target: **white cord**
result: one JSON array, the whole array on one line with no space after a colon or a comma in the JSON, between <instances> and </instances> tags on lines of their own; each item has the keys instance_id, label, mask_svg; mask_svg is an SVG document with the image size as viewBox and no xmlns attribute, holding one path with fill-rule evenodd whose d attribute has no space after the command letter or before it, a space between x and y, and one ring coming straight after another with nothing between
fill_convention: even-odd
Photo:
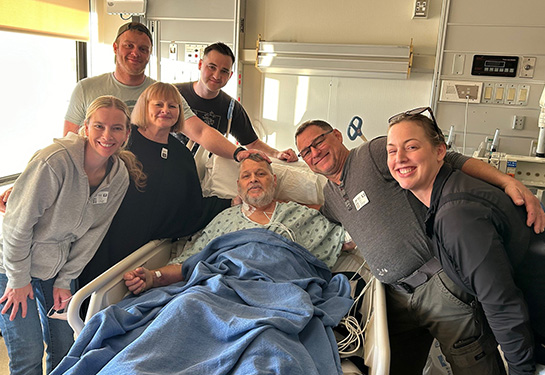
<instances>
[{"instance_id":1,"label":"white cord","mask_svg":"<svg viewBox=\"0 0 545 375\"><path fill-rule=\"evenodd\" d=\"M293 242L296 242L294 232L282 223L272 221L272 217L269 217L265 211L263 211L263 214L266 216L269 221L269 227L274 226L278 227L285 231L290 238Z\"/></svg>"},{"instance_id":2,"label":"white cord","mask_svg":"<svg viewBox=\"0 0 545 375\"><path fill-rule=\"evenodd\" d=\"M463 152L462 152L465 156L466 152L466 141L467 131L468 115L469 97L470 96L466 96L466 104L465 113L464 126L463 145Z\"/></svg>"},{"instance_id":3,"label":"white cord","mask_svg":"<svg viewBox=\"0 0 545 375\"><path fill-rule=\"evenodd\" d=\"M337 343L339 352L340 355L349 356L355 354L364 345L364 334L368 326L373 309L371 304L367 310L367 316L362 317L362 322L360 322L354 317L359 300L363 297L370 287L374 278L372 275L370 279L366 284L362 291L360 293L355 299L347 315L341 319L339 325L344 326L348 333L346 337L341 340ZM355 277L362 278L359 273L366 263L364 261L359 268L349 281L354 281ZM361 329L361 323L365 322L364 327ZM369 300L373 301L373 296L371 295Z\"/></svg>"}]
</instances>

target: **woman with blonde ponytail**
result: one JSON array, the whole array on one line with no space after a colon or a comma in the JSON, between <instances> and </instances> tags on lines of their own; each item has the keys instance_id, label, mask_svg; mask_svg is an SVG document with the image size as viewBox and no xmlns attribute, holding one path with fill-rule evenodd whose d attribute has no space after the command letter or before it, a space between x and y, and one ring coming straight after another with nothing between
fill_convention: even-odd
<instances>
[{"instance_id":1,"label":"woman with blonde ponytail","mask_svg":"<svg viewBox=\"0 0 545 375\"><path fill-rule=\"evenodd\" d=\"M119 149L115 153L125 164L130 176L139 190L143 190L145 187L147 177L143 171L142 165L134 154L126 149L129 137ZM93 101L87 110L86 114L85 123L87 124L94 113L100 108L109 107L116 108L125 114L127 121L127 126L130 132L130 110L124 102L113 96L105 95L107 96L102 96ZM87 132L85 125L79 129L79 135L85 137Z\"/></svg>"},{"instance_id":2,"label":"woman with blonde ponytail","mask_svg":"<svg viewBox=\"0 0 545 375\"><path fill-rule=\"evenodd\" d=\"M94 254L106 233L129 185L129 175L121 157L125 160L138 184L144 186L145 178L133 155L120 151L131 133L127 106L114 96L104 96L97 99L90 105L81 135L71 133L36 153L15 183L6 208L0 240L0 327L8 350L11 374L42 375L43 342L47 345L46 373L50 373L66 354L73 342L73 333L62 313L73 293L73 282Z\"/></svg>"}]
</instances>

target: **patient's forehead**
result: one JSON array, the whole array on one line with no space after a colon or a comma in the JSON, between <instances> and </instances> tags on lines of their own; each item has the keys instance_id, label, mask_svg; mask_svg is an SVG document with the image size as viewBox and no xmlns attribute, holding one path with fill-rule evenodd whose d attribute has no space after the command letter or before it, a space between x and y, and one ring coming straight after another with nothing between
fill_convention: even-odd
<instances>
[{"instance_id":1,"label":"patient's forehead","mask_svg":"<svg viewBox=\"0 0 545 375\"><path fill-rule=\"evenodd\" d=\"M240 164L239 172L239 176L243 174L244 172L253 171L261 169L266 171L267 172L272 175L272 173L269 168L269 164L265 161L256 161L249 159L244 159Z\"/></svg>"}]
</instances>

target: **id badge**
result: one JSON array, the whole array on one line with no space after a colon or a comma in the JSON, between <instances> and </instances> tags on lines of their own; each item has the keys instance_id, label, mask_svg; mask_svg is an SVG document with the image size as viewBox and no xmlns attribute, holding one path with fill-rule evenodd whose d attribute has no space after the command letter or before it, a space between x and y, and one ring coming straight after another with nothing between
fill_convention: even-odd
<instances>
[{"instance_id":1,"label":"id badge","mask_svg":"<svg viewBox=\"0 0 545 375\"><path fill-rule=\"evenodd\" d=\"M353 202L355 207L358 211L369 202L369 200L365 192L363 191L362 191L354 197Z\"/></svg>"},{"instance_id":2,"label":"id badge","mask_svg":"<svg viewBox=\"0 0 545 375\"><path fill-rule=\"evenodd\" d=\"M107 203L108 197L108 192L99 192L92 200L92 204L103 204Z\"/></svg>"}]
</instances>

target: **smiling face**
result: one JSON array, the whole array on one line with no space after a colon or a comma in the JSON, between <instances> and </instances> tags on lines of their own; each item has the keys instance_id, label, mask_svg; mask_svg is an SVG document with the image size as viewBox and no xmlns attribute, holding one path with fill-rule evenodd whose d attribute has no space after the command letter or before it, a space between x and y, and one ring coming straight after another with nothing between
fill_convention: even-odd
<instances>
[{"instance_id":1,"label":"smiling face","mask_svg":"<svg viewBox=\"0 0 545 375\"><path fill-rule=\"evenodd\" d=\"M200 78L198 83L210 93L216 93L226 85L232 74L232 68L233 62L230 56L225 55L215 50L211 50L205 55L203 59L199 61Z\"/></svg>"},{"instance_id":2,"label":"smiling face","mask_svg":"<svg viewBox=\"0 0 545 375\"><path fill-rule=\"evenodd\" d=\"M304 131L297 135L296 142L298 149L307 155L301 155L312 171L323 175L335 182L339 183L343 167L349 152L342 142L342 136L338 130L334 130L328 133L328 130L325 130L318 126L312 125L307 127ZM310 152L306 152L307 146Z\"/></svg>"},{"instance_id":3,"label":"smiling face","mask_svg":"<svg viewBox=\"0 0 545 375\"><path fill-rule=\"evenodd\" d=\"M433 146L430 140L426 135L422 126L412 121L402 121L390 127L388 134L387 146L388 158L388 165L390 172L402 188L410 190L420 200L428 206L431 196L434 181L437 174L442 165L446 151L446 147L443 143L437 146Z\"/></svg>"},{"instance_id":4,"label":"smiling face","mask_svg":"<svg viewBox=\"0 0 545 375\"><path fill-rule=\"evenodd\" d=\"M174 126L178 120L180 113L180 106L174 99L158 98L153 98L148 101L148 117L146 125L150 130L159 131L165 131L170 132L172 126Z\"/></svg>"},{"instance_id":5,"label":"smiling face","mask_svg":"<svg viewBox=\"0 0 545 375\"><path fill-rule=\"evenodd\" d=\"M113 46L116 57L116 72L133 76L143 75L146 67L149 61L152 46L151 41L147 35L136 30L128 30L119 36Z\"/></svg>"},{"instance_id":6,"label":"smiling face","mask_svg":"<svg viewBox=\"0 0 545 375\"><path fill-rule=\"evenodd\" d=\"M241 163L239 173L239 179L237 180L238 192L243 201L253 206L260 207L268 206L273 200L276 187L276 176L270 171L268 163L265 161L256 161L249 159L244 159Z\"/></svg>"},{"instance_id":7,"label":"smiling face","mask_svg":"<svg viewBox=\"0 0 545 375\"><path fill-rule=\"evenodd\" d=\"M128 124L128 119L125 113L121 110L114 107L103 107L96 110L85 124L85 134L88 139L88 144L86 157L107 159L119 150L128 138L130 131Z\"/></svg>"}]
</instances>

